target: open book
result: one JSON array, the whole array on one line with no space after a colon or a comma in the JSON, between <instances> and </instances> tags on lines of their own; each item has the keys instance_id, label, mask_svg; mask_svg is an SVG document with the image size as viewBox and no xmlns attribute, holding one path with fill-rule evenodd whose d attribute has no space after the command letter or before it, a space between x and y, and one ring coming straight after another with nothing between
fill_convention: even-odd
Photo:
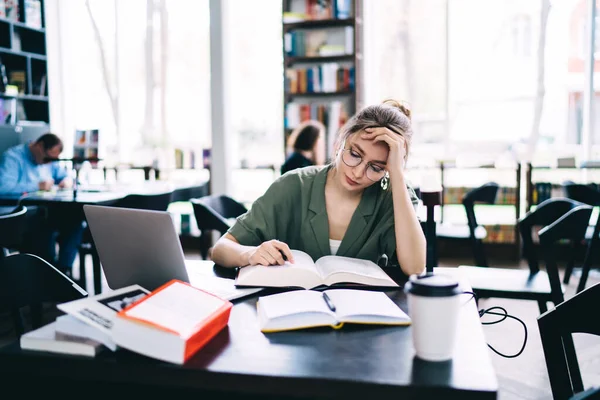
<instances>
[{"instance_id":1,"label":"open book","mask_svg":"<svg viewBox=\"0 0 600 400\"><path fill-rule=\"evenodd\" d=\"M241 268L236 279L237 286L282 287L300 287L306 289L310 289L320 286L330 286L337 283L354 283L372 286L399 287L379 266L371 261L339 256L324 256L314 262L310 256L302 251L292 250L295 263L286 262L281 266L249 266Z\"/></svg>"},{"instance_id":2,"label":"open book","mask_svg":"<svg viewBox=\"0 0 600 400\"><path fill-rule=\"evenodd\" d=\"M68 320L57 321L57 329L61 332L73 335L87 337L99 341L109 348L113 351L117 350L117 345L113 339L113 327L117 313L130 304L144 297L150 292L138 285L133 285L96 295L63 303L57 305L58 309L87 325L89 328L82 328ZM90 329L97 331L90 335Z\"/></svg>"},{"instance_id":3,"label":"open book","mask_svg":"<svg viewBox=\"0 0 600 400\"><path fill-rule=\"evenodd\" d=\"M409 325L411 321L409 316L403 311L383 292L354 290L350 289L335 289L322 292L307 290L298 290L260 297L258 303L258 315L261 332L274 332L324 326L330 326L337 329L341 328L344 323L397 325Z\"/></svg>"}]
</instances>

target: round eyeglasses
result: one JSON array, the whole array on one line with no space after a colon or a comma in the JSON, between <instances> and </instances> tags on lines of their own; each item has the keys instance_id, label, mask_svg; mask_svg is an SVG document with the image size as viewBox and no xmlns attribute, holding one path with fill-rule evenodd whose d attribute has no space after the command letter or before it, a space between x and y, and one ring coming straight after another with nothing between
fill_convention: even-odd
<instances>
[{"instance_id":1,"label":"round eyeglasses","mask_svg":"<svg viewBox=\"0 0 600 400\"><path fill-rule=\"evenodd\" d=\"M362 156L358 153L350 148L351 149L342 149L342 160L347 166L351 167L355 167L359 166L362 162ZM366 175L369 180L376 182L380 180L385 176L386 170L383 168L370 162L366 162Z\"/></svg>"}]
</instances>

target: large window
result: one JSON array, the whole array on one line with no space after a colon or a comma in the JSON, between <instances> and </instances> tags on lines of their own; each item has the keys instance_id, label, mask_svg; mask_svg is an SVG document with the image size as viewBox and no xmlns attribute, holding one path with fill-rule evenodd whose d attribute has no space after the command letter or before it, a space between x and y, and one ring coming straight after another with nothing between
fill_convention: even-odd
<instances>
[{"instance_id":1,"label":"large window","mask_svg":"<svg viewBox=\"0 0 600 400\"><path fill-rule=\"evenodd\" d=\"M65 108L53 114L61 116L58 124L68 144L76 129L100 129L101 156L110 163L118 161L145 165L156 161L164 168L173 167L175 148L201 153L202 147L210 147L210 99L209 18L208 1L187 0L69 1L58 1L56 12L59 16L58 26L54 26L54 40L60 40L60 50L51 56L50 62L59 63L54 69L59 76L51 82L59 82L52 94L51 106Z\"/></svg>"},{"instance_id":2,"label":"large window","mask_svg":"<svg viewBox=\"0 0 600 400\"><path fill-rule=\"evenodd\" d=\"M506 152L518 157L528 156L529 145L533 143L537 154L552 152L553 157L576 153L581 135L581 97L584 85L584 46L586 22L589 18L589 7L584 0L541 0L535 1L501 0L486 1L472 0L428 0L422 1L398 0L365 1L365 92L367 105L389 97L404 99L412 106L414 116L416 153L422 148L425 156L452 157L476 143L482 155L493 159ZM600 134L600 127L597 123L593 138Z\"/></svg>"}]
</instances>

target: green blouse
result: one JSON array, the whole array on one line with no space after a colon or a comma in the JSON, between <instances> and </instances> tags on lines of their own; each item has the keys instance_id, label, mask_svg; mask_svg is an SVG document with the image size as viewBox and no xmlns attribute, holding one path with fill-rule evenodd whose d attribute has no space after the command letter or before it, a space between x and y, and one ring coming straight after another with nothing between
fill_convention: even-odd
<instances>
[{"instance_id":1,"label":"green blouse","mask_svg":"<svg viewBox=\"0 0 600 400\"><path fill-rule=\"evenodd\" d=\"M325 198L325 184L330 165L323 167L307 167L294 170L283 175L272 184L262 197L256 200L249 211L238 218L228 232L242 245L257 246L266 241L274 239L284 242L292 249L304 251L315 260L323 256L330 255L329 229ZM382 254L386 254L391 262L397 264L395 257L396 247L392 196L391 189L384 191L379 184L374 184L364 191L360 202L352 217L336 255L377 261ZM414 190L408 186L413 204L416 208L418 200Z\"/></svg>"}]
</instances>

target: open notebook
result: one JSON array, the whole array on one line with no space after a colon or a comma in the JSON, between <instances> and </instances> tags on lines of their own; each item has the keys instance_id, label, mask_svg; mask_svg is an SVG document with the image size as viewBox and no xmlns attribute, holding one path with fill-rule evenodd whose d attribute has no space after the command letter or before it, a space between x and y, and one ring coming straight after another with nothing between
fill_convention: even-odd
<instances>
[{"instance_id":1,"label":"open notebook","mask_svg":"<svg viewBox=\"0 0 600 400\"><path fill-rule=\"evenodd\" d=\"M300 329L323 326L330 326L337 329L341 328L345 323L362 324L407 325L411 323L410 317L403 311L383 292L354 290L350 289L331 289L323 292L308 290L299 290L260 297L257 305L260 328L264 332L273 332Z\"/></svg>"}]
</instances>

